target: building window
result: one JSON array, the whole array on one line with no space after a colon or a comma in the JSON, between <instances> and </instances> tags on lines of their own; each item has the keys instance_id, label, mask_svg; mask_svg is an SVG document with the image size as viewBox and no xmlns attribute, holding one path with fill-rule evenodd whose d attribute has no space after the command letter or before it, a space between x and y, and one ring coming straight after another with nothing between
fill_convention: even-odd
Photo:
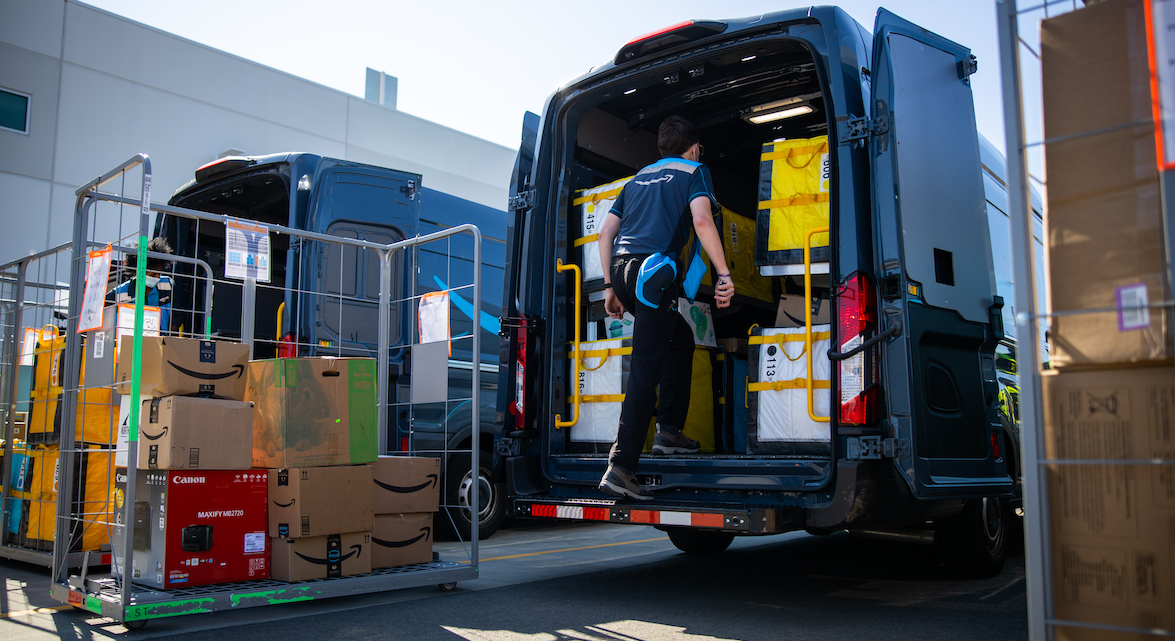
<instances>
[{"instance_id":1,"label":"building window","mask_svg":"<svg viewBox=\"0 0 1175 641\"><path fill-rule=\"evenodd\" d=\"M30 96L25 94L5 89L0 89L0 128L21 133L28 134L28 125Z\"/></svg>"}]
</instances>

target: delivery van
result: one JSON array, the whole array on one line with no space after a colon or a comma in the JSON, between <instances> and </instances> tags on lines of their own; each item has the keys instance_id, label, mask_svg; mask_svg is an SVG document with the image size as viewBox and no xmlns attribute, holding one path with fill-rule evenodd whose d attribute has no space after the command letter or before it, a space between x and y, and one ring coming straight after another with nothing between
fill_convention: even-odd
<instances>
[{"instance_id":1,"label":"delivery van","mask_svg":"<svg viewBox=\"0 0 1175 641\"><path fill-rule=\"evenodd\" d=\"M498 362L497 339L504 256L504 212L422 186L422 175L304 153L282 153L273 155L224 158L197 169L194 179L175 192L168 205L235 217L240 220L386 244L465 223L477 224L483 235L481 318L472 318L473 307L458 290L451 293L450 325L453 337L483 331L481 365L476 379L482 390L479 412L481 454L480 535L491 536L505 517L500 464L493 455L501 426L495 408ZM303 356L375 357L378 349L379 256L376 252L270 233L270 282L256 285L251 333L255 359ZM211 268L214 281L210 319L203 313L205 279L193 278L192 266L177 263L171 329L184 333L209 324L213 335L233 339L242 337L242 282L225 279L226 249L224 225L202 225L191 219L159 215L154 235L163 237L177 254L203 259ZM410 296L448 289L451 282L472 283L472 238L462 234L451 239L453 261L435 247L425 246L416 251L416 274L411 273L406 253L393 258L391 298L395 307L390 329L391 399L408 403L410 352L415 306L402 301ZM468 453L473 415L468 403L422 404L396 410L387 441L392 449L447 457L446 469L461 471L446 475L446 504L467 507L472 476ZM468 341L454 341L449 363L451 398L468 398L473 373ZM469 509L449 510L463 539L469 537ZM438 527L449 521L439 517Z\"/></svg>"},{"instance_id":2,"label":"delivery van","mask_svg":"<svg viewBox=\"0 0 1175 641\"><path fill-rule=\"evenodd\" d=\"M993 575L1002 569L1019 494L1018 430L1002 412L996 353L1009 354L1010 291L998 286L990 236L1008 231L990 226L987 190L1003 190L1001 176L986 185L981 150L969 78L979 68L970 50L880 9L871 35L839 7L811 7L731 20L690 20L628 42L609 61L554 92L539 115L527 114L513 180L507 235L500 403L508 445L507 482L515 516L651 524L663 530L685 552L721 552L735 537L801 530L823 534L842 530L933 534L951 568L973 575ZM687 435L702 443L698 454L642 455L637 475L654 496L651 501L615 501L597 489L616 430L631 344L624 322L605 317L596 230L628 178L657 159L656 128L670 114L695 122L722 209L714 214L737 291L728 309L713 306L712 269L696 300L678 302L696 337Z\"/></svg>"}]
</instances>

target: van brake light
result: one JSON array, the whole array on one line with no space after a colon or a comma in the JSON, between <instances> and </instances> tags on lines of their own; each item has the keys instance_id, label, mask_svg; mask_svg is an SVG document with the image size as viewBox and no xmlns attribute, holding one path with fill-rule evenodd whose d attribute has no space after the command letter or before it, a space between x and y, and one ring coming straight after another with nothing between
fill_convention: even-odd
<instances>
[{"instance_id":1,"label":"van brake light","mask_svg":"<svg viewBox=\"0 0 1175 641\"><path fill-rule=\"evenodd\" d=\"M206 164L198 168L195 172L195 177L197 182L202 182L216 175L230 171L250 166L256 163L256 159L247 157L235 156L228 156Z\"/></svg>"},{"instance_id":2,"label":"van brake light","mask_svg":"<svg viewBox=\"0 0 1175 641\"><path fill-rule=\"evenodd\" d=\"M659 49L666 47L696 40L724 32L728 26L725 22L715 21L690 20L677 23L657 31L643 35L628 42L621 48L614 59L614 63L618 65L630 61Z\"/></svg>"},{"instance_id":3,"label":"van brake light","mask_svg":"<svg viewBox=\"0 0 1175 641\"><path fill-rule=\"evenodd\" d=\"M872 349L868 349L837 363L840 395L839 423L843 425L869 425L874 421L878 399L877 368ZM877 323L876 293L870 279L863 274L854 273L838 289L836 300L838 331L837 337L840 342L839 352L846 352L860 345L876 331Z\"/></svg>"},{"instance_id":4,"label":"van brake light","mask_svg":"<svg viewBox=\"0 0 1175 641\"><path fill-rule=\"evenodd\" d=\"M297 337L292 333L288 333L281 337L278 347L278 358L296 358L298 349L297 342Z\"/></svg>"},{"instance_id":5,"label":"van brake light","mask_svg":"<svg viewBox=\"0 0 1175 641\"><path fill-rule=\"evenodd\" d=\"M525 320L518 329L518 334L514 400L510 406L510 410L521 422L525 414L525 386L526 378L525 373L527 361L527 330Z\"/></svg>"}]
</instances>

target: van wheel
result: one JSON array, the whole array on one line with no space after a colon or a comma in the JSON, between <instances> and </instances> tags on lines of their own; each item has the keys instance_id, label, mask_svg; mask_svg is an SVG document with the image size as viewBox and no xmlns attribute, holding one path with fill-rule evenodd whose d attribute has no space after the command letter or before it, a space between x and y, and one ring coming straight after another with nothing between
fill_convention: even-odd
<instances>
[{"instance_id":1,"label":"van wheel","mask_svg":"<svg viewBox=\"0 0 1175 641\"><path fill-rule=\"evenodd\" d=\"M936 531L936 541L942 552L948 568L952 571L971 578L989 578L997 575L1002 571L1007 555L1010 524L1013 520L1008 500L996 497L968 500L961 513L939 524Z\"/></svg>"},{"instance_id":2,"label":"van wheel","mask_svg":"<svg viewBox=\"0 0 1175 641\"><path fill-rule=\"evenodd\" d=\"M704 556L718 554L727 549L734 539L734 534L720 531L708 531L678 528L666 530L671 541L678 549L687 554Z\"/></svg>"},{"instance_id":3,"label":"van wheel","mask_svg":"<svg viewBox=\"0 0 1175 641\"><path fill-rule=\"evenodd\" d=\"M471 470L470 455L465 452L451 455L446 468L446 501L448 518L442 518L442 529L464 541L471 539L472 512L470 508L470 497L474 479ZM479 539L486 539L493 535L505 520L506 514L503 484L493 484L490 466L492 455L482 450L479 461L480 472L477 478L479 495L478 499Z\"/></svg>"}]
</instances>

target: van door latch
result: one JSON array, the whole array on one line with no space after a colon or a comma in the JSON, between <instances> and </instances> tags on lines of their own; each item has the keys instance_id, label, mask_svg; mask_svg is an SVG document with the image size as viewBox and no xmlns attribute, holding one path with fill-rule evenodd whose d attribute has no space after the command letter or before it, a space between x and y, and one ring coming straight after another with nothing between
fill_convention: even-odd
<instances>
[{"instance_id":1,"label":"van door latch","mask_svg":"<svg viewBox=\"0 0 1175 641\"><path fill-rule=\"evenodd\" d=\"M841 116L837 117L839 142L843 144L867 138L874 135L881 135L888 132L888 114L882 114L873 119L865 117Z\"/></svg>"},{"instance_id":2,"label":"van door latch","mask_svg":"<svg viewBox=\"0 0 1175 641\"><path fill-rule=\"evenodd\" d=\"M416 193L416 184L414 180L408 180L404 186L400 188L400 191L408 196L409 200L414 200Z\"/></svg>"},{"instance_id":3,"label":"van door latch","mask_svg":"<svg viewBox=\"0 0 1175 641\"><path fill-rule=\"evenodd\" d=\"M525 210L533 208L535 197L535 190L531 189L522 192L509 198L508 203L508 210L511 211Z\"/></svg>"},{"instance_id":4,"label":"van door latch","mask_svg":"<svg viewBox=\"0 0 1175 641\"><path fill-rule=\"evenodd\" d=\"M883 458L902 458L910 456L910 446L909 439L899 438L882 438L878 436L849 437L846 442L846 459L851 460L879 459Z\"/></svg>"}]
</instances>

